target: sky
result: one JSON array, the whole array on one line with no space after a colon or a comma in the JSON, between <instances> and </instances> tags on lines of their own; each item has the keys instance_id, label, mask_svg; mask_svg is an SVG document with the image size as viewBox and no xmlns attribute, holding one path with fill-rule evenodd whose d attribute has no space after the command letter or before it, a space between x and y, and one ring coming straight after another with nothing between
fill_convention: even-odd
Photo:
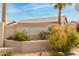
<instances>
[{"instance_id":1,"label":"sky","mask_svg":"<svg viewBox=\"0 0 79 59\"><path fill-rule=\"evenodd\" d=\"M6 15L7 17L6 18L7 22L16 21L25 20L39 18L51 17L55 17L58 16L58 10L54 9L54 7L53 7L55 4L50 5L49 3L7 3L6 8ZM75 10L75 4L70 5L72 6L68 6L65 8L63 8L62 12L62 16L66 16L69 22L72 21L74 21L79 20L79 12ZM2 5L0 2L0 22L1 20L1 19L2 15L1 17L2 11Z\"/></svg>"}]
</instances>

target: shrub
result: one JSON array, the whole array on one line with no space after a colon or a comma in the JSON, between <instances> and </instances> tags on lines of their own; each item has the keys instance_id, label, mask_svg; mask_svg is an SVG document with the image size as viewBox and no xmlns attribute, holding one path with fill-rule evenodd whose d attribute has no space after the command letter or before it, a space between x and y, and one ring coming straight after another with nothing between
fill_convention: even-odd
<instances>
[{"instance_id":1,"label":"shrub","mask_svg":"<svg viewBox=\"0 0 79 59\"><path fill-rule=\"evenodd\" d=\"M79 41L78 40L78 36L76 31L71 28L64 28L66 29L58 28L50 28L48 34L49 32L48 37L48 38L51 49L55 51L55 52L59 52L68 53L70 52L72 48L77 47L75 46Z\"/></svg>"},{"instance_id":2,"label":"shrub","mask_svg":"<svg viewBox=\"0 0 79 59\"><path fill-rule=\"evenodd\" d=\"M66 55L62 52L53 52L49 55L54 56L63 56Z\"/></svg>"},{"instance_id":3,"label":"shrub","mask_svg":"<svg viewBox=\"0 0 79 59\"><path fill-rule=\"evenodd\" d=\"M40 36L41 40L46 40L47 38L47 34L49 33L45 32L40 32Z\"/></svg>"},{"instance_id":4,"label":"shrub","mask_svg":"<svg viewBox=\"0 0 79 59\"><path fill-rule=\"evenodd\" d=\"M0 56L12 56L12 53L10 52L5 52L7 53L4 53Z\"/></svg>"},{"instance_id":5,"label":"shrub","mask_svg":"<svg viewBox=\"0 0 79 59\"><path fill-rule=\"evenodd\" d=\"M76 45L77 45L79 41L78 40L78 33L74 30L71 28L67 28L65 29L64 30L64 31L66 34L68 38L67 37L67 42L66 43L63 47L63 52L67 52L71 51L72 48L76 47Z\"/></svg>"},{"instance_id":6,"label":"shrub","mask_svg":"<svg viewBox=\"0 0 79 59\"><path fill-rule=\"evenodd\" d=\"M66 34L64 34L62 30L59 28L50 28L48 36L49 43L50 45L52 50L59 52L61 52L63 45L65 45L66 41L67 41L67 37Z\"/></svg>"},{"instance_id":7,"label":"shrub","mask_svg":"<svg viewBox=\"0 0 79 59\"><path fill-rule=\"evenodd\" d=\"M19 31L17 31L15 32L6 39L10 40L21 41L28 41L29 39L27 33Z\"/></svg>"}]
</instances>

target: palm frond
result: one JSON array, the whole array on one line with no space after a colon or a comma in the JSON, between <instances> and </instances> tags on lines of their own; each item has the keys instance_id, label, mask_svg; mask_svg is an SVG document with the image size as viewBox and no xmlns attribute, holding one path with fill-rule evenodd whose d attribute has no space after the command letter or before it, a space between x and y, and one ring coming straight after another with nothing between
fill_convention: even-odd
<instances>
[{"instance_id":1,"label":"palm frond","mask_svg":"<svg viewBox=\"0 0 79 59\"><path fill-rule=\"evenodd\" d=\"M55 3L54 8L57 9L58 7L57 3L56 5Z\"/></svg>"},{"instance_id":2,"label":"palm frond","mask_svg":"<svg viewBox=\"0 0 79 59\"><path fill-rule=\"evenodd\" d=\"M54 5L55 10L56 9L60 8L64 8L69 5L72 5L72 3L58 3Z\"/></svg>"}]
</instances>

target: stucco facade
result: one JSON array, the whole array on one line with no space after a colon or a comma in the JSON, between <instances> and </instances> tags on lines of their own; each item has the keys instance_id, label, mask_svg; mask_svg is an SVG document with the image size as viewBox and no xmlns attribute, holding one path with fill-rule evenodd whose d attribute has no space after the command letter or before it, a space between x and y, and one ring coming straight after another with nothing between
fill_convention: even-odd
<instances>
[{"instance_id":1,"label":"stucco facade","mask_svg":"<svg viewBox=\"0 0 79 59\"><path fill-rule=\"evenodd\" d=\"M4 36L4 30L3 25L4 24L0 23L0 47L4 46L3 45L4 38L3 34Z\"/></svg>"}]
</instances>

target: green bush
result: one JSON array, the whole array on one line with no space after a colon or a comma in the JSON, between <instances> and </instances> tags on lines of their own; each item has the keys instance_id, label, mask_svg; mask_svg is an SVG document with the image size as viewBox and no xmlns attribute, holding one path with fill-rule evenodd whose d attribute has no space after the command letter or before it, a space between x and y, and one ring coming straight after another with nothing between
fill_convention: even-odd
<instances>
[{"instance_id":1,"label":"green bush","mask_svg":"<svg viewBox=\"0 0 79 59\"><path fill-rule=\"evenodd\" d=\"M47 38L48 33L46 32L40 32L40 36L41 40L46 40Z\"/></svg>"},{"instance_id":2,"label":"green bush","mask_svg":"<svg viewBox=\"0 0 79 59\"><path fill-rule=\"evenodd\" d=\"M29 39L27 33L19 31L17 31L15 32L6 39L10 40L21 41L28 41Z\"/></svg>"},{"instance_id":3,"label":"green bush","mask_svg":"<svg viewBox=\"0 0 79 59\"><path fill-rule=\"evenodd\" d=\"M48 34L49 32L48 37L48 39L51 49L56 52L61 52L66 53L66 54L70 52L72 48L73 49L75 46L76 48L76 45L79 41L78 40L78 36L76 31L71 28L64 28L66 29L58 28L50 28Z\"/></svg>"},{"instance_id":4,"label":"green bush","mask_svg":"<svg viewBox=\"0 0 79 59\"><path fill-rule=\"evenodd\" d=\"M61 52L62 50L63 45L65 45L67 38L66 34L64 34L62 30L58 28L52 28L49 30L48 39L51 49L57 52Z\"/></svg>"},{"instance_id":5,"label":"green bush","mask_svg":"<svg viewBox=\"0 0 79 59\"><path fill-rule=\"evenodd\" d=\"M76 47L76 45L77 45L79 41L78 37L78 33L74 30L71 28L66 28L64 31L66 34L68 38L67 37L67 42L66 43L63 47L63 52L67 52L71 51L72 48Z\"/></svg>"}]
</instances>

